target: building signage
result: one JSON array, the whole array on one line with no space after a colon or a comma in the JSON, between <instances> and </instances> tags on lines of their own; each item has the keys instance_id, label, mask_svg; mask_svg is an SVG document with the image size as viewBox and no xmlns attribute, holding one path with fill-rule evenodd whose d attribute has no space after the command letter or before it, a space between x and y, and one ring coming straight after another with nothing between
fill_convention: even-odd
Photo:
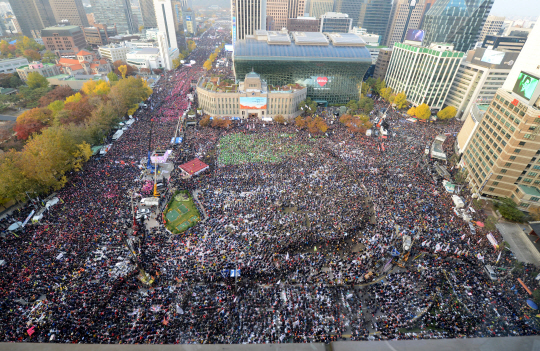
<instances>
[{"instance_id":1,"label":"building signage","mask_svg":"<svg viewBox=\"0 0 540 351\"><path fill-rule=\"evenodd\" d=\"M317 79L316 80L318 84L322 87L324 87L328 81L328 78L326 77L317 77Z\"/></svg>"},{"instance_id":2,"label":"building signage","mask_svg":"<svg viewBox=\"0 0 540 351\"><path fill-rule=\"evenodd\" d=\"M232 17L232 40L233 48L236 42L236 36L237 38L236 30L237 32L236 23L236 17Z\"/></svg>"},{"instance_id":3,"label":"building signage","mask_svg":"<svg viewBox=\"0 0 540 351\"><path fill-rule=\"evenodd\" d=\"M267 98L265 97L240 97L240 108L243 109L266 109L267 107Z\"/></svg>"}]
</instances>

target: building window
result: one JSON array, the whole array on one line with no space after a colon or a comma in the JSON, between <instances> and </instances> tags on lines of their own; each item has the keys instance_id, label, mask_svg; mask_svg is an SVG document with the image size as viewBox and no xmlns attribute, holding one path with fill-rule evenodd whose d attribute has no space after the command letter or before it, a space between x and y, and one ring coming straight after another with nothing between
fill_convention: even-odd
<instances>
[{"instance_id":1,"label":"building window","mask_svg":"<svg viewBox=\"0 0 540 351\"><path fill-rule=\"evenodd\" d=\"M535 172L530 172L529 171L528 176L532 177L536 177L537 175L537 173Z\"/></svg>"},{"instance_id":2,"label":"building window","mask_svg":"<svg viewBox=\"0 0 540 351\"><path fill-rule=\"evenodd\" d=\"M520 153L521 149L516 149L515 148L514 153Z\"/></svg>"},{"instance_id":3,"label":"building window","mask_svg":"<svg viewBox=\"0 0 540 351\"><path fill-rule=\"evenodd\" d=\"M490 187L488 190L488 191L492 192L496 189L494 187Z\"/></svg>"},{"instance_id":4,"label":"building window","mask_svg":"<svg viewBox=\"0 0 540 351\"><path fill-rule=\"evenodd\" d=\"M530 201L538 202L540 199L539 197L532 197L531 196Z\"/></svg>"},{"instance_id":5,"label":"building window","mask_svg":"<svg viewBox=\"0 0 540 351\"><path fill-rule=\"evenodd\" d=\"M529 204L525 203L521 203L520 206L521 207L525 208L529 207Z\"/></svg>"},{"instance_id":6,"label":"building window","mask_svg":"<svg viewBox=\"0 0 540 351\"><path fill-rule=\"evenodd\" d=\"M512 165L512 163L508 162L505 164L505 167L511 167Z\"/></svg>"},{"instance_id":7,"label":"building window","mask_svg":"<svg viewBox=\"0 0 540 351\"><path fill-rule=\"evenodd\" d=\"M516 156L510 156L509 160L510 159L511 160L515 160L516 158Z\"/></svg>"},{"instance_id":8,"label":"building window","mask_svg":"<svg viewBox=\"0 0 540 351\"><path fill-rule=\"evenodd\" d=\"M507 171L506 169L501 169L501 173L505 174Z\"/></svg>"},{"instance_id":9,"label":"building window","mask_svg":"<svg viewBox=\"0 0 540 351\"><path fill-rule=\"evenodd\" d=\"M528 178L524 178L523 181L523 182L530 183L532 182L532 179Z\"/></svg>"},{"instance_id":10,"label":"building window","mask_svg":"<svg viewBox=\"0 0 540 351\"><path fill-rule=\"evenodd\" d=\"M497 181L498 180L500 180L504 177L500 175L496 176Z\"/></svg>"}]
</instances>

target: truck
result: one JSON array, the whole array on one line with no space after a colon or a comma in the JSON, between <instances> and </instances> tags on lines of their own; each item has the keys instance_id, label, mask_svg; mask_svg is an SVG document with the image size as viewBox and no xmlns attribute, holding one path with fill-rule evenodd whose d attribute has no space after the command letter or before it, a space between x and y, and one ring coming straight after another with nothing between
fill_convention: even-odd
<instances>
[{"instance_id":1,"label":"truck","mask_svg":"<svg viewBox=\"0 0 540 351\"><path fill-rule=\"evenodd\" d=\"M456 209L458 209L463 208L465 204L464 203L460 196L456 195L453 195L452 198L453 201Z\"/></svg>"},{"instance_id":2,"label":"truck","mask_svg":"<svg viewBox=\"0 0 540 351\"><path fill-rule=\"evenodd\" d=\"M119 139L123 134L124 131L121 129L119 130L112 136L112 140L115 141Z\"/></svg>"},{"instance_id":3,"label":"truck","mask_svg":"<svg viewBox=\"0 0 540 351\"><path fill-rule=\"evenodd\" d=\"M151 207L154 206L158 206L159 204L159 198L155 197L150 197L146 198L143 198L140 203L141 206Z\"/></svg>"}]
</instances>

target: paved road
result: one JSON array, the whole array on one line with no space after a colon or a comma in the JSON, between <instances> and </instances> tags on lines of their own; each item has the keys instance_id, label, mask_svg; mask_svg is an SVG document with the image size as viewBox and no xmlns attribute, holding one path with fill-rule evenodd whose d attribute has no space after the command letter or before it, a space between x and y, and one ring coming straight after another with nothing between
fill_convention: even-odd
<instances>
[{"instance_id":1,"label":"paved road","mask_svg":"<svg viewBox=\"0 0 540 351\"><path fill-rule=\"evenodd\" d=\"M533 244L524 232L523 227L529 232L529 228L523 225L507 222L501 222L496 225L503 237L505 241L509 243L511 251L515 254L516 258L520 261L528 263L532 263L538 266L540 265L540 254Z\"/></svg>"},{"instance_id":2,"label":"paved road","mask_svg":"<svg viewBox=\"0 0 540 351\"><path fill-rule=\"evenodd\" d=\"M16 116L4 115L0 115L0 121L16 121L17 117Z\"/></svg>"}]
</instances>

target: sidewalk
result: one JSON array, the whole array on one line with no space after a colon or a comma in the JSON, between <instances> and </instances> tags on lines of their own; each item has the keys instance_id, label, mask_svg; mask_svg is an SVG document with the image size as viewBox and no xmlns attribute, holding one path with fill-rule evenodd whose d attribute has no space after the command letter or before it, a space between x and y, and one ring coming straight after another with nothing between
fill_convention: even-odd
<instances>
[{"instance_id":1,"label":"sidewalk","mask_svg":"<svg viewBox=\"0 0 540 351\"><path fill-rule=\"evenodd\" d=\"M510 245L510 249L519 261L527 263L532 263L540 267L540 253L524 231L524 227L528 233L530 230L528 224L520 224L508 222L499 222L496 226L506 242Z\"/></svg>"}]
</instances>

